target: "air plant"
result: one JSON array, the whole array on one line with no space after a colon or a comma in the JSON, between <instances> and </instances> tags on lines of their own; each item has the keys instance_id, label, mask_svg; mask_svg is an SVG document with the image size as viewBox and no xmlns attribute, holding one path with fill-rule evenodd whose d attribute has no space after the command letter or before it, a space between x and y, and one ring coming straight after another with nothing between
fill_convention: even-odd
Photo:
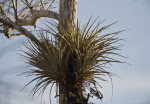
<instances>
[{"instance_id":1,"label":"air plant","mask_svg":"<svg viewBox=\"0 0 150 104\"><path fill-rule=\"evenodd\" d=\"M106 64L114 62L119 63L122 62L112 58L111 59L110 55L120 55L115 51L120 49L120 44L116 44L121 40L116 35L123 31L120 31L108 34L102 35L102 32L107 29L115 23L110 24L110 25L99 28L100 24L99 22L95 27L94 25L95 21L90 25L90 19L86 25L81 28L78 23L76 28L73 28L68 21L66 22L67 26L67 30L64 25L60 25L54 22L48 22L45 25L50 29L41 29L45 32L40 32L39 42L35 42L30 40L25 46L28 51L22 51L26 54L22 56L24 57L26 63L35 68L30 70L26 72L27 76L35 76L35 78L27 84L27 85L34 81L37 81L32 91L34 96L38 91L43 94L48 85L51 85L51 90L54 84L56 87L56 97L60 97L60 85L63 85L63 89L61 88L65 93L64 103L68 104L72 104L68 102L75 102L75 104L88 104L89 97L96 97L101 100L103 96L99 88L100 84L99 84L98 80L106 81L103 76L107 76L112 77L112 73L105 70ZM50 28L49 24L53 25L54 28Z\"/></svg>"}]
</instances>

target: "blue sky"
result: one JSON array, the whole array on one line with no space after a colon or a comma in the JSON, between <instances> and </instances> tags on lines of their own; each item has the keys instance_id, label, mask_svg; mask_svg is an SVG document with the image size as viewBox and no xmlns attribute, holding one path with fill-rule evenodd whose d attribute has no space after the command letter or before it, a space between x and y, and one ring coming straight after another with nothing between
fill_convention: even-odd
<instances>
[{"instance_id":1,"label":"blue sky","mask_svg":"<svg viewBox=\"0 0 150 104\"><path fill-rule=\"evenodd\" d=\"M78 19L81 24L86 23L88 19L92 16L93 20L98 17L100 21L106 20L102 25L109 24L116 21L120 21L110 28L107 32L112 32L124 29L128 29L127 31L120 34L120 38L127 38L125 44L122 48L121 54L130 58L122 58L116 57L116 58L129 63L132 65L126 64L112 64L108 70L120 76L122 78L113 77L113 98L111 102L112 90L110 80L108 82L100 82L103 87L101 90L104 94L104 98L102 102L94 99L91 100L98 104L150 104L150 98L149 100L150 92L150 54L149 56L150 50L150 9L150 0L92 0L94 1L88 0L78 0ZM21 46L20 43L25 38L24 36L12 38L8 40L0 34L0 92L6 93L4 95L0 95L0 101L4 103L17 104L40 104L40 98L33 98L33 100L31 96L28 96L29 91L32 87L32 85L25 90L21 92L20 91L23 87L30 79L23 76L15 76L27 69L25 64L21 61L19 57L16 53L18 53L18 46ZM49 102L46 93L43 100L48 104ZM5 99L10 97L10 100Z\"/></svg>"}]
</instances>

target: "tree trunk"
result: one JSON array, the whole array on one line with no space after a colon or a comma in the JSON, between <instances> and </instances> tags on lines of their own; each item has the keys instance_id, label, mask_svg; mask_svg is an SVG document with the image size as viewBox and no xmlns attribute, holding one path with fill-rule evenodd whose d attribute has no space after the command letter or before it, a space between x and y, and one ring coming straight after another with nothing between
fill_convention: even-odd
<instances>
[{"instance_id":1,"label":"tree trunk","mask_svg":"<svg viewBox=\"0 0 150 104\"><path fill-rule=\"evenodd\" d=\"M62 20L67 20L71 23L73 27L75 27L77 22L77 0L60 0L59 10L60 16Z\"/></svg>"},{"instance_id":2,"label":"tree trunk","mask_svg":"<svg viewBox=\"0 0 150 104\"><path fill-rule=\"evenodd\" d=\"M62 22L62 25L67 27L66 21L70 21L69 22L73 28L75 28L77 23L77 0L60 0L59 10L60 16L61 19L58 21ZM60 95L59 100L59 104L69 104L69 103L65 101L68 96L68 90L65 84L64 86L64 83L59 83L59 93ZM68 70L70 70L69 67ZM73 101L72 104L74 104Z\"/></svg>"}]
</instances>

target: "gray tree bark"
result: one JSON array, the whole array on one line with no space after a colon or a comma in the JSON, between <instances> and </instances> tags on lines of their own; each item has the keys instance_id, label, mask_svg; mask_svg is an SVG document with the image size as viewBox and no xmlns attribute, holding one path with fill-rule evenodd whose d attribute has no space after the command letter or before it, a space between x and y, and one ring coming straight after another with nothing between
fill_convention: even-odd
<instances>
[{"instance_id":1,"label":"gray tree bark","mask_svg":"<svg viewBox=\"0 0 150 104\"><path fill-rule=\"evenodd\" d=\"M76 26L77 20L77 0L60 0L59 10L60 16L60 18L64 20L68 20L72 25L72 26Z\"/></svg>"},{"instance_id":2,"label":"gray tree bark","mask_svg":"<svg viewBox=\"0 0 150 104\"><path fill-rule=\"evenodd\" d=\"M66 21L70 21L69 22L72 26L74 28L76 27L77 21L77 0L60 0L59 8L60 20L58 20L64 24L62 25L66 25ZM67 96L66 97L67 93L67 89L65 89L65 85L60 83L59 86L59 93L60 95L59 100L59 104L67 104L63 101L65 101ZM73 104L73 102L71 103Z\"/></svg>"}]
</instances>

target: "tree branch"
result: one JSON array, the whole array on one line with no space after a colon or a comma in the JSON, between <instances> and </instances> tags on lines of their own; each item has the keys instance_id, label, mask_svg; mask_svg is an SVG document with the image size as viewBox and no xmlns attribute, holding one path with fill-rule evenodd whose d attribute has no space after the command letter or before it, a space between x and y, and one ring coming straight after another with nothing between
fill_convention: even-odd
<instances>
[{"instance_id":1,"label":"tree branch","mask_svg":"<svg viewBox=\"0 0 150 104\"><path fill-rule=\"evenodd\" d=\"M39 43L39 41L32 33L28 31L24 28L21 26L20 26L17 24L13 22L10 22L1 18L0 17L0 22L4 23L2 24L9 27L9 29L11 28L15 29L21 33L19 34L23 34L28 38L37 43ZM10 30L8 30L8 34L10 31ZM9 38L10 33L8 36ZM13 34L16 35L18 34ZM10 37L12 37L11 35ZM2 30L1 31L2 33ZM4 31L3 30L3 32L4 32Z\"/></svg>"},{"instance_id":2,"label":"tree branch","mask_svg":"<svg viewBox=\"0 0 150 104\"><path fill-rule=\"evenodd\" d=\"M55 12L46 10L31 10L31 14L32 14L29 18L28 20L19 20L17 23L21 26L36 26L37 22L38 19L42 17L46 17L51 18L58 20L59 20L59 14Z\"/></svg>"},{"instance_id":3,"label":"tree branch","mask_svg":"<svg viewBox=\"0 0 150 104\"><path fill-rule=\"evenodd\" d=\"M59 20L59 14L55 12L46 10L33 10L31 11L32 15L27 19L25 20L21 20L19 19L14 23L17 24L20 26L32 26L36 27L37 23L37 20L42 17L46 17L51 18L58 20ZM15 28L13 28L9 25L6 23L5 23L4 19L0 18L0 22L1 22L5 25L2 27L5 27L4 30L1 30L0 33L4 33L6 37L7 36L9 38L13 36L10 35L10 31ZM15 34L14 36L16 36Z\"/></svg>"},{"instance_id":4,"label":"tree branch","mask_svg":"<svg viewBox=\"0 0 150 104\"><path fill-rule=\"evenodd\" d=\"M9 38L13 36L16 36L24 34L23 32L19 31L20 32L19 34L17 33L10 34L12 29L17 29L13 27L16 25L17 25L19 29L19 26L23 28L22 26L32 26L36 27L38 19L42 17L52 18L56 20L59 20L60 16L58 13L49 10L55 1L56 0L54 0L51 2L48 1L45 5L44 1L40 1L40 3L37 2L33 3L32 1L28 2L28 0L26 0L26 3L22 1L21 0L22 4L20 5L21 4L17 1L19 0L9 0L11 1L3 2L0 5L0 24L3 26L0 28L4 30L0 30L0 33L5 33L3 34ZM41 9L41 4L43 4L43 6L49 5L47 9ZM22 9L17 9L20 7ZM5 6L8 5L10 6ZM11 24L13 23L14 25Z\"/></svg>"}]
</instances>

